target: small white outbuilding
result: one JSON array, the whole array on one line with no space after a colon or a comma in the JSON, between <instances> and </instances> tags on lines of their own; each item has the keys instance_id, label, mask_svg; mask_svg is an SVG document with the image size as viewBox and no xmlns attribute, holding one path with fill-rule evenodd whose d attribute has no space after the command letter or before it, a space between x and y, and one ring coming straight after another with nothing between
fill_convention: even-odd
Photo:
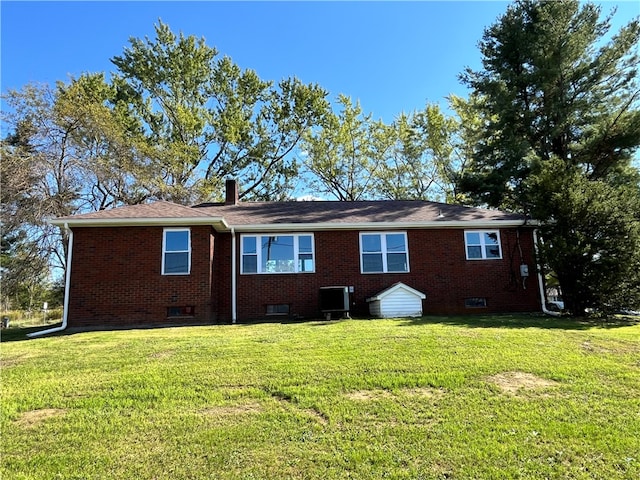
<instances>
[{"instance_id":1,"label":"small white outbuilding","mask_svg":"<svg viewBox=\"0 0 640 480\"><path fill-rule=\"evenodd\" d=\"M402 317L417 317L422 316L422 301L426 298L425 294L410 287L401 282L398 282L374 296L367 299L369 303L369 309L372 316L381 318Z\"/></svg>"}]
</instances>

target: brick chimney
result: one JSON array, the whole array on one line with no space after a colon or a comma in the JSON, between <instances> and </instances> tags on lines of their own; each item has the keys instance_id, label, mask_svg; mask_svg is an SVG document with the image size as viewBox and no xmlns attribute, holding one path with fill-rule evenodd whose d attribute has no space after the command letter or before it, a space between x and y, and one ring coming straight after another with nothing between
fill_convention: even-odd
<instances>
[{"instance_id":1,"label":"brick chimney","mask_svg":"<svg viewBox=\"0 0 640 480\"><path fill-rule=\"evenodd\" d=\"M225 186L225 205L237 205L239 200L238 187L236 179L226 179Z\"/></svg>"}]
</instances>

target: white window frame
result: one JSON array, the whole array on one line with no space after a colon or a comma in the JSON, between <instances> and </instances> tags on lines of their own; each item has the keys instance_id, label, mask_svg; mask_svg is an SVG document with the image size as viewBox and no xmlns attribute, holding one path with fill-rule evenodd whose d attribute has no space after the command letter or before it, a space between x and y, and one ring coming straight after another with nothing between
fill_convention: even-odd
<instances>
[{"instance_id":1,"label":"white window frame","mask_svg":"<svg viewBox=\"0 0 640 480\"><path fill-rule=\"evenodd\" d=\"M279 233L253 234L245 234L241 235L240 250L240 273L244 275L269 275L302 274L315 273L316 269L315 240L313 233ZM262 271L262 237L293 237L294 241L293 248L294 271L288 272L276 272ZM299 249L299 241L300 237L311 237L311 258L313 265L312 270L306 271L299 270L299 257L301 253ZM245 272L244 268L244 255L256 256L256 271ZM255 238L256 246L256 254L245 254L244 246L246 238ZM301 254L308 254L308 252L304 252Z\"/></svg>"},{"instance_id":2,"label":"white window frame","mask_svg":"<svg viewBox=\"0 0 640 480\"><path fill-rule=\"evenodd\" d=\"M384 273L397 274L410 273L409 249L407 231L366 231L359 234L360 266L360 272L363 274L379 274ZM382 271L370 272L364 272L364 254L369 253L369 254L378 252L363 252L363 236L370 236L372 235L379 235L381 246L382 264L383 268ZM398 271L389 271L387 256L390 253L404 253L406 258L406 270ZM404 252L388 252L386 235L403 235L405 248Z\"/></svg>"},{"instance_id":3,"label":"white window frame","mask_svg":"<svg viewBox=\"0 0 640 480\"><path fill-rule=\"evenodd\" d=\"M471 261L494 260L502 260L502 251L500 230L464 230L465 255L467 260ZM487 257L486 252L487 243L485 241L485 234L495 234L497 237L497 243L499 254L497 257ZM477 258L473 257L469 257L469 246L477 246L481 247L481 257ZM475 243L469 244L467 237L467 233L475 233L480 235L480 244Z\"/></svg>"},{"instance_id":4,"label":"white window frame","mask_svg":"<svg viewBox=\"0 0 640 480\"><path fill-rule=\"evenodd\" d=\"M172 276L181 275L190 275L191 269L191 232L190 228L179 227L181 228L164 228L163 231L162 254L162 275ZM167 253L188 253L188 264L186 272L165 272L165 261ZM171 250L167 251L167 232L187 232L187 250Z\"/></svg>"}]
</instances>

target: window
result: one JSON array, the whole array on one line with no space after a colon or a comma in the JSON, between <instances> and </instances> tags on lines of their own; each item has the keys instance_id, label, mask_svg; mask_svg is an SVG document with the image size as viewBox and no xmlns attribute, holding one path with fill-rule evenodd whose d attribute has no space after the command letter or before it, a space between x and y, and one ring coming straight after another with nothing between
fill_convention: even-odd
<instances>
[{"instance_id":1,"label":"window","mask_svg":"<svg viewBox=\"0 0 640 480\"><path fill-rule=\"evenodd\" d=\"M482 297L473 297L471 298L466 298L464 302L465 302L465 307L468 308L483 308L487 306L487 303L486 298Z\"/></svg>"},{"instance_id":2,"label":"window","mask_svg":"<svg viewBox=\"0 0 640 480\"><path fill-rule=\"evenodd\" d=\"M407 244L407 237L405 232L392 233L360 233L361 273L378 273L409 272Z\"/></svg>"},{"instance_id":3,"label":"window","mask_svg":"<svg viewBox=\"0 0 640 480\"><path fill-rule=\"evenodd\" d=\"M195 312L195 306L181 306L179 307L167 307L167 317L186 317L184 316L190 317L194 316Z\"/></svg>"},{"instance_id":4,"label":"window","mask_svg":"<svg viewBox=\"0 0 640 480\"><path fill-rule=\"evenodd\" d=\"M190 229L172 229L164 228L163 245L162 270L162 275L184 275L190 273L191 259Z\"/></svg>"},{"instance_id":5,"label":"window","mask_svg":"<svg viewBox=\"0 0 640 480\"><path fill-rule=\"evenodd\" d=\"M270 315L268 316L275 315L288 315L290 310L290 308L289 304L268 304L270 305L266 305L266 315Z\"/></svg>"},{"instance_id":6,"label":"window","mask_svg":"<svg viewBox=\"0 0 640 480\"><path fill-rule=\"evenodd\" d=\"M501 251L499 231L465 231L465 236L466 256L467 260L496 259L502 259Z\"/></svg>"},{"instance_id":7,"label":"window","mask_svg":"<svg viewBox=\"0 0 640 480\"><path fill-rule=\"evenodd\" d=\"M313 234L290 234L288 235L242 235L242 245L241 272L245 274L258 273L303 273L314 272Z\"/></svg>"}]
</instances>

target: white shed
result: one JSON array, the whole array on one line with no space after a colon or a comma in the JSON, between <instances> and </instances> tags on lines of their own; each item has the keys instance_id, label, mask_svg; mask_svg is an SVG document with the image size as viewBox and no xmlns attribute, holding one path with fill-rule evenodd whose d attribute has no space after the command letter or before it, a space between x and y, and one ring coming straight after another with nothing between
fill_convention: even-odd
<instances>
[{"instance_id":1,"label":"white shed","mask_svg":"<svg viewBox=\"0 0 640 480\"><path fill-rule=\"evenodd\" d=\"M414 289L400 282L399 282L373 296L367 299L369 303L369 309L372 316L383 318L400 317L417 317L422 315L422 301L426 298L425 294Z\"/></svg>"}]
</instances>

